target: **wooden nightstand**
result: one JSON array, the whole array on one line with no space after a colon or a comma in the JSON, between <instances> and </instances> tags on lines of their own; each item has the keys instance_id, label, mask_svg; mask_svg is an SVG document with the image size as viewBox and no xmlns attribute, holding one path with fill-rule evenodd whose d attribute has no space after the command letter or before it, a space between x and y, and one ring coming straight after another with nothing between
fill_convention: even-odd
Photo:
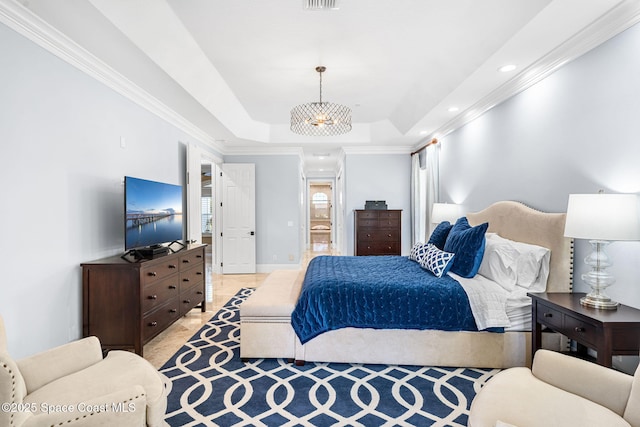
<instances>
[{"instance_id":1,"label":"wooden nightstand","mask_svg":"<svg viewBox=\"0 0 640 427\"><path fill-rule=\"evenodd\" d=\"M532 299L532 360L535 353L541 346L541 332L543 326L562 334L578 343L578 354L586 357L587 349L591 348L597 352L597 363L611 368L613 355L638 355L640 351L640 310L620 304L617 310L600 310L582 306L579 301L585 293L527 293Z\"/></svg>"}]
</instances>

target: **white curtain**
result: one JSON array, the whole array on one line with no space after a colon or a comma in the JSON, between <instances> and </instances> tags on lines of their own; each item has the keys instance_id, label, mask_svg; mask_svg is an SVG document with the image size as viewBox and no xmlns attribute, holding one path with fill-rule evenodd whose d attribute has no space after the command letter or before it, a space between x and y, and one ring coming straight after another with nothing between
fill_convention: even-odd
<instances>
[{"instance_id":1,"label":"white curtain","mask_svg":"<svg viewBox=\"0 0 640 427\"><path fill-rule=\"evenodd\" d=\"M425 209L425 198L423 194L424 189L421 175L424 175L421 170L420 163L420 152L412 154L411 187L411 211L412 239L411 246L418 242L424 242L425 231L424 230L423 221L427 219L422 216Z\"/></svg>"},{"instance_id":2,"label":"white curtain","mask_svg":"<svg viewBox=\"0 0 640 427\"><path fill-rule=\"evenodd\" d=\"M425 242L431 233L432 227L430 223L430 217L433 204L439 201L439 178L438 145L432 144L419 152L412 155L411 192L412 236L412 246L418 242Z\"/></svg>"},{"instance_id":3,"label":"white curtain","mask_svg":"<svg viewBox=\"0 0 640 427\"><path fill-rule=\"evenodd\" d=\"M431 216L433 204L440 201L439 190L439 154L440 144L431 144L426 148L425 161L426 176L425 189L425 196L426 200L425 204L426 216L426 229L428 230L429 236L436 224L431 224Z\"/></svg>"}]
</instances>

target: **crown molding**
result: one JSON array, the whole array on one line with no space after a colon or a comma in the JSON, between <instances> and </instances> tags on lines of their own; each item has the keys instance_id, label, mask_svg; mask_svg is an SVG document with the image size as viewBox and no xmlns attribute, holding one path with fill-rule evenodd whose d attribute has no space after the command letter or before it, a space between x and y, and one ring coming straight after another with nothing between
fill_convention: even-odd
<instances>
[{"instance_id":1,"label":"crown molding","mask_svg":"<svg viewBox=\"0 0 640 427\"><path fill-rule=\"evenodd\" d=\"M374 154L378 155L383 154L410 154L412 151L412 147L408 146L345 146L341 148L344 155L359 154Z\"/></svg>"},{"instance_id":2,"label":"crown molding","mask_svg":"<svg viewBox=\"0 0 640 427\"><path fill-rule=\"evenodd\" d=\"M100 82L196 139L219 151L224 154L225 147L204 131L175 111L105 63L46 22L25 7L13 0L0 0L0 21L7 26L46 50Z\"/></svg>"},{"instance_id":3,"label":"crown molding","mask_svg":"<svg viewBox=\"0 0 640 427\"><path fill-rule=\"evenodd\" d=\"M226 149L224 154L228 156L232 155L296 155L304 159L304 150L300 147L281 147L259 146L235 146L237 147L228 146Z\"/></svg>"},{"instance_id":4,"label":"crown molding","mask_svg":"<svg viewBox=\"0 0 640 427\"><path fill-rule=\"evenodd\" d=\"M614 7L607 13L580 31L536 62L477 102L443 125L430 134L424 139L441 138L476 119L494 107L537 83L547 77L558 69L634 25L640 22L640 0L625 0Z\"/></svg>"}]
</instances>

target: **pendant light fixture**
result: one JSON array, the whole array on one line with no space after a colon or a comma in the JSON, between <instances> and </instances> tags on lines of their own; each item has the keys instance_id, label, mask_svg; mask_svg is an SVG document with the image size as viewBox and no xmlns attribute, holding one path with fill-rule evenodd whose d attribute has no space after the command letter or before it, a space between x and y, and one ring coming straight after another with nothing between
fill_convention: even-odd
<instances>
[{"instance_id":1,"label":"pendant light fixture","mask_svg":"<svg viewBox=\"0 0 640 427\"><path fill-rule=\"evenodd\" d=\"M319 102L314 102L298 105L291 110L291 122L290 129L294 132L301 135L316 136L333 136L343 134L348 132L352 129L350 108L343 105L322 101L322 73L326 71L326 67L320 65L314 69L319 73L320 79Z\"/></svg>"}]
</instances>

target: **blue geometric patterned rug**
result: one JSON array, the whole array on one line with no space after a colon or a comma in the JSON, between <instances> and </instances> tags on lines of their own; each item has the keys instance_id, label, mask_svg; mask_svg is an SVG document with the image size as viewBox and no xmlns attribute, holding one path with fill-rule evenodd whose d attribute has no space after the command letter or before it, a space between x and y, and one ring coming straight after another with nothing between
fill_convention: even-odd
<instances>
[{"instance_id":1,"label":"blue geometric patterned rug","mask_svg":"<svg viewBox=\"0 0 640 427\"><path fill-rule=\"evenodd\" d=\"M471 401L484 383L500 370L496 369L450 368L326 363L307 363L303 366L296 366L282 359L256 359L244 364L239 358L239 306L254 290L246 288L241 290L160 369L171 381L166 420L170 426L451 426L466 426Z\"/></svg>"}]
</instances>

